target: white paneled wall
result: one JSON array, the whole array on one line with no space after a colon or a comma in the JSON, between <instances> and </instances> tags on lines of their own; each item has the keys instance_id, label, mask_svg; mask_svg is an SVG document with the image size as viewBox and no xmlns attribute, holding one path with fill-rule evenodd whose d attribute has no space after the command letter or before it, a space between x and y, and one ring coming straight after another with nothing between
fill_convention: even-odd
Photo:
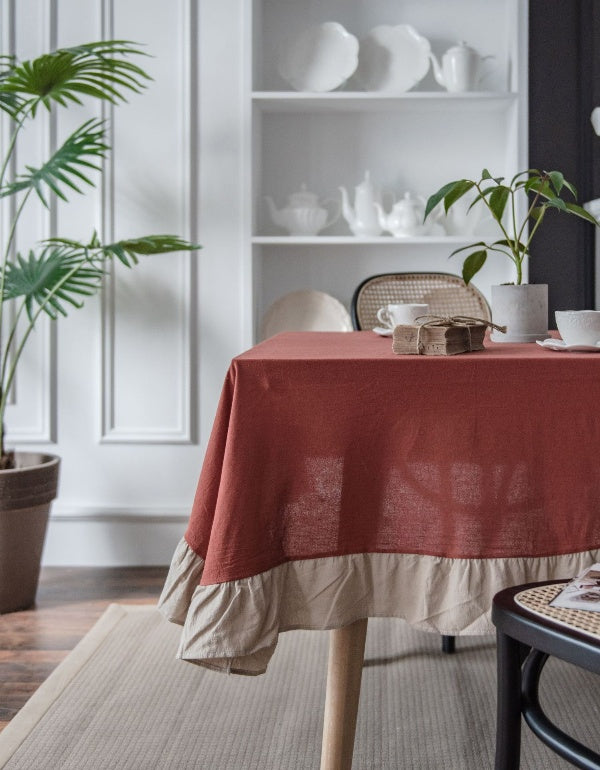
<instances>
[{"instance_id":1,"label":"white paneled wall","mask_svg":"<svg viewBox=\"0 0 600 770\"><path fill-rule=\"evenodd\" d=\"M60 493L54 505L44 557L45 564L152 564L168 562L187 520L221 385L230 359L249 344L246 330L239 223L243 206L241 116L242 51L239 42L239 4L234 0L211 2L181 0L0 0L1 50L27 59L54 47L112 38L141 42L150 56L139 62L153 78L144 94L131 96L126 105L104 110L93 104L59 111L55 120L44 119L19 150L19 163L36 163L89 116L106 117L112 153L104 175L85 196L72 195L69 204L53 205L49 213L33 203L17 237L20 251L49 234L87 239L96 228L104 240L153 233L174 233L203 244L203 251L145 258L132 272L117 264L102 294L57 324L43 323L35 334L21 369L7 420L10 446L53 452L62 456ZM0 225L5 233L11 212L6 205L1 212ZM213 30L230 30L227 42Z\"/></svg>"}]
</instances>

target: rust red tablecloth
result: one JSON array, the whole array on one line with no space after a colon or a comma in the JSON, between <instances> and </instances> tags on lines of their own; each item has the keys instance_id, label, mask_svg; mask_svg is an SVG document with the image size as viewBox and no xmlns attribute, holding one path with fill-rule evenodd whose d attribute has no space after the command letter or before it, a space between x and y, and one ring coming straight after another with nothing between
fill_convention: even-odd
<instances>
[{"instance_id":1,"label":"rust red tablecloth","mask_svg":"<svg viewBox=\"0 0 600 770\"><path fill-rule=\"evenodd\" d=\"M281 333L234 359L226 378L185 538L177 552L161 603L172 620L186 624L188 640L183 642L181 656L221 668L244 671L242 659L262 650L265 656L253 671L264 670L279 631L294 627L334 627L367 615L390 614L444 633L479 632L485 629L491 594L505 582L568 576L599 556L600 532L600 355L554 352L535 345L487 344L486 351L449 357L396 356L389 341L370 332L314 333ZM232 642L238 632L236 614L245 624L262 614L251 653ZM269 643L258 640L268 615ZM294 608L282 609L291 595Z\"/></svg>"}]
</instances>

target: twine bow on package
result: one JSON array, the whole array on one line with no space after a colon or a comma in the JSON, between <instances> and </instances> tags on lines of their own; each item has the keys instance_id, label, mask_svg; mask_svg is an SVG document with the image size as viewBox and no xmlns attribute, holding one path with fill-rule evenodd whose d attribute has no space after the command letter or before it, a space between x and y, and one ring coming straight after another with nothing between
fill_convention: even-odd
<instances>
[{"instance_id":1,"label":"twine bow on package","mask_svg":"<svg viewBox=\"0 0 600 770\"><path fill-rule=\"evenodd\" d=\"M486 328L491 327L501 332L506 332L506 327L497 325L487 320L465 316L455 316L449 317L426 315L417 319L420 323L413 325L399 325L394 328L392 350L397 354L441 355L445 356L477 351L485 349L483 344Z\"/></svg>"}]
</instances>

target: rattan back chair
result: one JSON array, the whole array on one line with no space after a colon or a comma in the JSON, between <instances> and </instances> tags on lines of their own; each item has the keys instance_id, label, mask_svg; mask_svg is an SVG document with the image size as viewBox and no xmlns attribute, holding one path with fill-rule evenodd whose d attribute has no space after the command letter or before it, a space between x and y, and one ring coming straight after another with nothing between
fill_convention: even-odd
<instances>
[{"instance_id":1,"label":"rattan back chair","mask_svg":"<svg viewBox=\"0 0 600 770\"><path fill-rule=\"evenodd\" d=\"M491 320L491 310L485 297L473 284L466 285L461 277L453 274L445 273L425 272L421 273L389 273L372 276L363 281L357 288L351 301L351 315L354 328L358 330L370 330L381 325L377 318L377 311L385 305L395 303L424 303L429 304L429 313L446 317L459 315Z\"/></svg>"},{"instance_id":2,"label":"rattan back chair","mask_svg":"<svg viewBox=\"0 0 600 770\"><path fill-rule=\"evenodd\" d=\"M491 309L484 295L474 285L466 285L460 276L447 273L423 272L419 273L389 273L374 275L364 280L355 290L351 303L351 316L354 330L370 330L381 325L377 318L377 313L380 308L388 304L401 303L425 303L429 305L429 313L445 317L454 316L466 316L483 319L487 321L491 320ZM447 653L455 652L455 637L448 635L442 635L442 650Z\"/></svg>"}]
</instances>

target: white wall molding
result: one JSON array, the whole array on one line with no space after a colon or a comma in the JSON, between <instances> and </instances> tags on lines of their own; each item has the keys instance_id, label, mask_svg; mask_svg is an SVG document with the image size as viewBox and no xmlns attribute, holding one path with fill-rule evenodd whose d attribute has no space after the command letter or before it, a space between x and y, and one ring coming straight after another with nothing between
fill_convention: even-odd
<instances>
[{"instance_id":1,"label":"white wall molding","mask_svg":"<svg viewBox=\"0 0 600 770\"><path fill-rule=\"evenodd\" d=\"M85 506L77 513L57 512L52 514L49 522L43 557L43 566L94 566L169 565L176 546L184 532L188 514L159 514L123 508L111 510Z\"/></svg>"},{"instance_id":2,"label":"white wall molding","mask_svg":"<svg viewBox=\"0 0 600 770\"><path fill-rule=\"evenodd\" d=\"M58 205L43 223L33 207L21 240L37 240L53 233L86 241L95 229L107 241L153 233L173 233L202 244L202 252L144 257L131 272L118 263L102 294L57 323L40 326L32 341L31 364L20 370L14 410L7 418L12 443L61 456L60 490L49 525L44 564L122 565L167 564L185 529L224 377L231 358L243 349L252 305L240 212L242 205L250 212L243 170L248 138L242 127L250 105L244 104L241 77L248 78L239 49L244 30L240 0L217 3L192 0L55 0L0 0L0 32L5 52L13 48L21 58L34 58L55 45L66 47L102 39L136 40L149 57L132 57L153 77L142 94L133 94L112 113L93 100L59 112L45 139L28 133L26 151L35 163L49 140L58 144L87 118L110 118L106 175L93 175L94 186ZM231 45L223 48L221 31L230 33ZM6 227L5 208L0 205L0 226ZM50 387L43 401L36 389ZM47 331L57 338L45 340Z\"/></svg>"},{"instance_id":3,"label":"white wall molding","mask_svg":"<svg viewBox=\"0 0 600 770\"><path fill-rule=\"evenodd\" d=\"M11 444L50 444L56 442L56 331L48 316L38 320L35 333L30 336L10 391L7 409L7 441ZM48 51L56 46L57 15L56 0L44 4L40 13L35 15L37 26L23 25L21 17L17 17L17 6L14 0L2 4L0 20L2 27L2 50L9 54L22 53L19 45L27 35L38 42L41 47ZM49 208L42 207L34 194L32 201L22 215L12 248L12 256L18 251L26 254L31 247L56 234L57 204L53 196L48 196ZM13 176L26 163L41 164L57 150L57 130L56 115L45 115L27 136L20 137L10 171ZM10 198L3 202L2 231L7 233L16 212L15 198ZM4 115L2 129L4 137L12 130ZM5 317L5 324L15 320L11 307Z\"/></svg>"},{"instance_id":4,"label":"white wall molding","mask_svg":"<svg viewBox=\"0 0 600 770\"><path fill-rule=\"evenodd\" d=\"M58 502L54 502L50 518L54 521L69 522L80 522L84 521L95 522L126 522L140 524L157 524L172 523L187 524L189 517L189 508L168 506L151 506L139 507L128 505L97 506L91 505L62 505Z\"/></svg>"},{"instance_id":5,"label":"white wall molding","mask_svg":"<svg viewBox=\"0 0 600 770\"><path fill-rule=\"evenodd\" d=\"M143 276L128 281L127 271L114 264L103 290L101 335L102 365L102 391L101 443L127 443L187 444L196 441L197 407L196 349L197 345L195 287L196 282L195 255L182 253L147 258L151 265L143 264L134 269ZM163 183L171 194L170 204L179 222L170 229L192 240L196 236L194 218L198 185L195 144L198 101L196 85L197 51L189 30L195 13L193 0L180 0L172 5L170 17L175 20L171 31L179 43L172 48L169 72L177 72L178 89L168 88L155 74L146 99L157 89L164 137L156 139L143 156L144 164L154 153L161 154L165 142L178 147L177 164L163 171ZM120 189L128 184L120 166L128 161L116 149L106 164L103 179L102 239L108 242L139 233L131 232L127 215L120 216L123 200L128 195ZM160 353L148 345L148 355L141 355L129 371L131 352L136 350L136 333L127 310L131 304L151 319L151 311L141 295L145 291L156 295L156 311L161 300L165 303L167 316L159 348L168 358L163 366L157 363ZM105 114L110 130L109 145L118 148L139 131L139 126L121 119L122 113L110 105ZM121 37L114 0L102 0L103 38ZM154 408L136 409L134 391L136 376L140 382L144 368L147 374L144 385L157 391ZM147 212L144 201L133 201L130 209L139 215L141 232L165 232L148 218L150 205L157 203L148 195ZM139 341L146 337L149 329L139 329ZM171 106L171 118L164 120ZM166 289L161 298L161 283Z\"/></svg>"}]
</instances>

